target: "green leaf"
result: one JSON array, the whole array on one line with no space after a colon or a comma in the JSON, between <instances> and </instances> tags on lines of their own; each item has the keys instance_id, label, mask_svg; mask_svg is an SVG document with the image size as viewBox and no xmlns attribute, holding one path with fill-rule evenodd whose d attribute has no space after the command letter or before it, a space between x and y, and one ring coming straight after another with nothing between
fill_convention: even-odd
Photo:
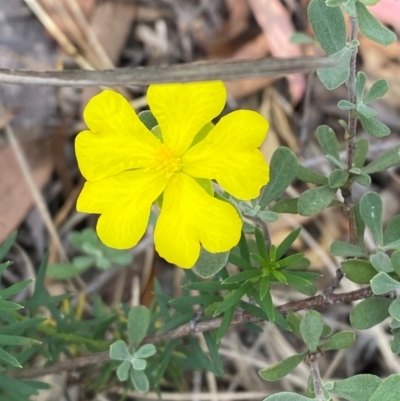
<instances>
[{"instance_id":1,"label":"green leaf","mask_svg":"<svg viewBox=\"0 0 400 401\"><path fill-rule=\"evenodd\" d=\"M349 347L354 343L355 339L355 333L351 331L342 331L335 334L331 337L323 344L318 348L322 351L335 350L344 349Z\"/></svg>"},{"instance_id":2,"label":"green leaf","mask_svg":"<svg viewBox=\"0 0 400 401\"><path fill-rule=\"evenodd\" d=\"M358 112L358 116L360 120L361 124L365 131L371 135L379 138L382 137L388 136L391 132L390 128L386 125L377 119L373 117L367 118L361 114L359 113Z\"/></svg>"},{"instance_id":3,"label":"green leaf","mask_svg":"<svg viewBox=\"0 0 400 401\"><path fill-rule=\"evenodd\" d=\"M399 320L400 320L400 297L397 297L391 304L388 310L390 314L394 319Z\"/></svg>"},{"instance_id":4,"label":"green leaf","mask_svg":"<svg viewBox=\"0 0 400 401\"><path fill-rule=\"evenodd\" d=\"M334 166L339 169L343 169L343 170L347 168L347 166L339 160L333 156L329 154L325 155L326 159L332 163L333 165Z\"/></svg>"},{"instance_id":5,"label":"green leaf","mask_svg":"<svg viewBox=\"0 0 400 401\"><path fill-rule=\"evenodd\" d=\"M358 246L345 242L340 241L336 241L331 244L330 251L332 255L343 257L345 258L350 257L362 257L366 256L366 254L364 250Z\"/></svg>"},{"instance_id":6,"label":"green leaf","mask_svg":"<svg viewBox=\"0 0 400 401\"><path fill-rule=\"evenodd\" d=\"M358 114L363 116L368 119L369 119L376 116L377 114L377 112L373 109L363 104L358 104L356 108L356 110Z\"/></svg>"},{"instance_id":7,"label":"green leaf","mask_svg":"<svg viewBox=\"0 0 400 401\"><path fill-rule=\"evenodd\" d=\"M296 178L303 182L312 183L318 185L324 185L328 183L328 178L316 172L315 171L301 165L299 165L297 171Z\"/></svg>"},{"instance_id":8,"label":"green leaf","mask_svg":"<svg viewBox=\"0 0 400 401\"><path fill-rule=\"evenodd\" d=\"M391 261L390 257L385 253L381 251L376 252L378 253L372 254L370 255L369 259L372 266L379 272L391 272L394 270Z\"/></svg>"},{"instance_id":9,"label":"green leaf","mask_svg":"<svg viewBox=\"0 0 400 401\"><path fill-rule=\"evenodd\" d=\"M0 360L5 362L11 365L12 366L19 368L23 368L22 367L18 360L13 356L1 348L0 349Z\"/></svg>"},{"instance_id":10,"label":"green leaf","mask_svg":"<svg viewBox=\"0 0 400 401\"><path fill-rule=\"evenodd\" d=\"M129 344L135 348L139 345L145 336L147 332L149 326L150 320L150 311L146 307L142 306L134 306L130 311L128 315L128 328Z\"/></svg>"},{"instance_id":11,"label":"green leaf","mask_svg":"<svg viewBox=\"0 0 400 401\"><path fill-rule=\"evenodd\" d=\"M0 261L2 261L13 245L15 241L17 236L17 232L13 232L10 237L1 245L0 250Z\"/></svg>"},{"instance_id":12,"label":"green leaf","mask_svg":"<svg viewBox=\"0 0 400 401\"><path fill-rule=\"evenodd\" d=\"M298 237L300 233L302 227L298 227L298 228L291 232L280 244L277 248L276 251L276 260L277 260L281 259L284 254L288 251L294 242Z\"/></svg>"},{"instance_id":13,"label":"green leaf","mask_svg":"<svg viewBox=\"0 0 400 401\"><path fill-rule=\"evenodd\" d=\"M129 351L127 346L123 340L117 340L117 341L110 345L110 359L123 361L124 360L131 360L132 357Z\"/></svg>"},{"instance_id":14,"label":"green leaf","mask_svg":"<svg viewBox=\"0 0 400 401\"><path fill-rule=\"evenodd\" d=\"M308 7L308 13L309 19L316 37L321 46L327 54L334 54L341 50L346 45L346 29L343 14L340 8L332 8L327 6L324 0L312 0Z\"/></svg>"},{"instance_id":15,"label":"green leaf","mask_svg":"<svg viewBox=\"0 0 400 401\"><path fill-rule=\"evenodd\" d=\"M263 189L259 199L259 205L261 209L265 209L269 204L271 202L279 197L289 186L296 176L298 167L298 163L296 155L286 147L279 147L274 153L271 159L270 166L270 179L268 183Z\"/></svg>"},{"instance_id":16,"label":"green leaf","mask_svg":"<svg viewBox=\"0 0 400 401\"><path fill-rule=\"evenodd\" d=\"M268 290L269 292L270 284L270 280L269 276L262 276L260 280L260 284L259 295L261 300L263 300L267 294Z\"/></svg>"},{"instance_id":17,"label":"green leaf","mask_svg":"<svg viewBox=\"0 0 400 401\"><path fill-rule=\"evenodd\" d=\"M385 294L392 291L396 290L400 288L400 282L399 282L395 280L386 273L384 272L379 272L371 281L371 287L374 294L379 295Z\"/></svg>"},{"instance_id":18,"label":"green leaf","mask_svg":"<svg viewBox=\"0 0 400 401\"><path fill-rule=\"evenodd\" d=\"M64 280L72 278L80 275L91 266L77 266L71 263L59 263L61 264L56 264L49 266L46 273L47 277L57 280ZM94 258L88 255L87 260L91 259L94 263Z\"/></svg>"},{"instance_id":19,"label":"green leaf","mask_svg":"<svg viewBox=\"0 0 400 401\"><path fill-rule=\"evenodd\" d=\"M291 356L275 365L259 371L259 375L266 381L275 381L279 380L283 378L296 368L305 358L305 353L301 353L303 354L298 354Z\"/></svg>"},{"instance_id":20,"label":"green leaf","mask_svg":"<svg viewBox=\"0 0 400 401\"><path fill-rule=\"evenodd\" d=\"M143 359L132 358L131 361L130 361L133 367L133 369L138 370L145 370L147 365L147 361Z\"/></svg>"},{"instance_id":21,"label":"green leaf","mask_svg":"<svg viewBox=\"0 0 400 401\"><path fill-rule=\"evenodd\" d=\"M331 392L349 401L369 401L372 395L380 385L382 381L379 377L374 375L368 374L359 374L351 377L334 383L334 386ZM380 401L386 400L383 397Z\"/></svg>"},{"instance_id":22,"label":"green leaf","mask_svg":"<svg viewBox=\"0 0 400 401\"><path fill-rule=\"evenodd\" d=\"M225 267L229 257L229 252L215 253L211 253L207 251L202 247L200 251L200 256L193 268L194 272L203 278L208 278L212 277Z\"/></svg>"},{"instance_id":23,"label":"green leaf","mask_svg":"<svg viewBox=\"0 0 400 401\"><path fill-rule=\"evenodd\" d=\"M25 401L27 398L27 396L35 395L39 394L37 390L33 387L22 381L14 379L1 373L0 374L0 388L10 394L15 394L22 397L20 399Z\"/></svg>"},{"instance_id":24,"label":"green leaf","mask_svg":"<svg viewBox=\"0 0 400 401\"><path fill-rule=\"evenodd\" d=\"M387 226L384 232L383 239L383 244L386 246L399 240L400 240L400 215L395 215L397 216L392 217Z\"/></svg>"},{"instance_id":25,"label":"green leaf","mask_svg":"<svg viewBox=\"0 0 400 401\"><path fill-rule=\"evenodd\" d=\"M175 298L169 301L169 304L175 309L180 311L184 313L189 311L193 305L200 305L206 307L215 302L221 301L222 297L218 295L206 295L192 296L187 296Z\"/></svg>"},{"instance_id":26,"label":"green leaf","mask_svg":"<svg viewBox=\"0 0 400 401\"><path fill-rule=\"evenodd\" d=\"M154 345L152 344L145 344L139 348L133 355L133 357L138 358L147 358L155 354L156 353L156 349Z\"/></svg>"},{"instance_id":27,"label":"green leaf","mask_svg":"<svg viewBox=\"0 0 400 401\"><path fill-rule=\"evenodd\" d=\"M379 156L373 161L362 169L363 172L369 174L383 171L389 168L400 164L400 145L398 145L385 152Z\"/></svg>"},{"instance_id":28,"label":"green leaf","mask_svg":"<svg viewBox=\"0 0 400 401\"><path fill-rule=\"evenodd\" d=\"M373 394L369 401L398 401L400 398L400 374L393 374L382 381L378 388Z\"/></svg>"},{"instance_id":29,"label":"green leaf","mask_svg":"<svg viewBox=\"0 0 400 401\"><path fill-rule=\"evenodd\" d=\"M357 183L363 186L368 187L370 186L372 181L371 182L371 178L369 175L362 173L360 174L355 176L354 178Z\"/></svg>"},{"instance_id":30,"label":"green leaf","mask_svg":"<svg viewBox=\"0 0 400 401\"><path fill-rule=\"evenodd\" d=\"M354 49L346 46L336 53L329 56L329 59L337 60L340 63L334 67L330 67L320 68L317 70L317 74L320 80L327 89L331 90L335 89L341 85L346 82L350 74L350 60L354 51Z\"/></svg>"},{"instance_id":31,"label":"green leaf","mask_svg":"<svg viewBox=\"0 0 400 401\"><path fill-rule=\"evenodd\" d=\"M17 303L9 301L4 301L0 300L0 311L5 310L15 310L23 308L24 307L19 304L15 304Z\"/></svg>"},{"instance_id":32,"label":"green leaf","mask_svg":"<svg viewBox=\"0 0 400 401\"><path fill-rule=\"evenodd\" d=\"M353 327L360 330L365 330L375 326L385 320L389 315L388 309L392 301L392 300L387 298L381 297L372 297L363 300L354 307L350 314L350 322ZM381 274L386 274L384 273L378 273Z\"/></svg>"},{"instance_id":33,"label":"green leaf","mask_svg":"<svg viewBox=\"0 0 400 401\"><path fill-rule=\"evenodd\" d=\"M279 393L277 393L270 396L264 399L263 401L310 401L310 398L299 395L295 393L283 392Z\"/></svg>"},{"instance_id":34,"label":"green leaf","mask_svg":"<svg viewBox=\"0 0 400 401\"><path fill-rule=\"evenodd\" d=\"M264 221L269 223L276 222L279 218L279 214L273 211L266 210L264 211L259 211L256 215Z\"/></svg>"},{"instance_id":35,"label":"green leaf","mask_svg":"<svg viewBox=\"0 0 400 401\"><path fill-rule=\"evenodd\" d=\"M277 201L273 207L273 210L278 213L284 213L297 214L298 212L298 198L294 199L284 199Z\"/></svg>"},{"instance_id":36,"label":"green leaf","mask_svg":"<svg viewBox=\"0 0 400 401\"><path fill-rule=\"evenodd\" d=\"M346 184L349 177L349 173L347 171L339 169L335 169L330 173L329 178L329 186L334 189L340 188Z\"/></svg>"},{"instance_id":37,"label":"green leaf","mask_svg":"<svg viewBox=\"0 0 400 401\"><path fill-rule=\"evenodd\" d=\"M398 251L393 252L391 256L391 261L394 269L397 275L400 277L400 250L396 250Z\"/></svg>"},{"instance_id":38,"label":"green leaf","mask_svg":"<svg viewBox=\"0 0 400 401\"><path fill-rule=\"evenodd\" d=\"M302 45L307 44L314 44L314 39L305 33L303 32L295 32L290 38L290 42L293 43Z\"/></svg>"},{"instance_id":39,"label":"green leaf","mask_svg":"<svg viewBox=\"0 0 400 401\"><path fill-rule=\"evenodd\" d=\"M268 253L264 236L260 229L257 227L256 226L255 233L256 243L259 254L263 259L268 260Z\"/></svg>"},{"instance_id":40,"label":"green leaf","mask_svg":"<svg viewBox=\"0 0 400 401\"><path fill-rule=\"evenodd\" d=\"M337 105L339 109L347 111L348 110L354 110L356 107L357 106L353 103L346 100L340 100Z\"/></svg>"},{"instance_id":41,"label":"green leaf","mask_svg":"<svg viewBox=\"0 0 400 401\"><path fill-rule=\"evenodd\" d=\"M154 116L152 112L150 110L146 110L139 113L138 116L141 121L150 131L159 124L157 120Z\"/></svg>"},{"instance_id":42,"label":"green leaf","mask_svg":"<svg viewBox=\"0 0 400 401\"><path fill-rule=\"evenodd\" d=\"M365 224L362 218L361 219L359 204L358 202L354 207L354 216L356 225L358 241L360 246L363 248L365 248L364 242Z\"/></svg>"},{"instance_id":43,"label":"green leaf","mask_svg":"<svg viewBox=\"0 0 400 401\"><path fill-rule=\"evenodd\" d=\"M361 197L360 204L360 213L362 218L366 225L370 230L375 240L379 246L383 245L382 217L382 201L380 197L377 193L372 192L368 192Z\"/></svg>"},{"instance_id":44,"label":"green leaf","mask_svg":"<svg viewBox=\"0 0 400 401\"><path fill-rule=\"evenodd\" d=\"M147 377L143 370L139 370L131 369L130 371L130 375L131 381L137 391L144 393L148 391L149 389L149 382Z\"/></svg>"},{"instance_id":45,"label":"green leaf","mask_svg":"<svg viewBox=\"0 0 400 401\"><path fill-rule=\"evenodd\" d=\"M356 6L358 17L359 24L359 28L363 35L372 40L385 46L393 43L396 39L396 35L391 31L384 26L371 14L370 14L365 5L357 1Z\"/></svg>"},{"instance_id":46,"label":"green leaf","mask_svg":"<svg viewBox=\"0 0 400 401\"><path fill-rule=\"evenodd\" d=\"M364 91L367 79L367 77L365 73L361 71L360 70L357 74L356 81L356 96L357 104L358 104L362 103Z\"/></svg>"},{"instance_id":47,"label":"green leaf","mask_svg":"<svg viewBox=\"0 0 400 401\"><path fill-rule=\"evenodd\" d=\"M398 331L395 332L393 340L391 344L391 349L394 354L399 354L400 352L400 330Z\"/></svg>"},{"instance_id":48,"label":"green leaf","mask_svg":"<svg viewBox=\"0 0 400 401\"><path fill-rule=\"evenodd\" d=\"M238 283L250 280L254 278L260 277L262 273L261 270L257 270L255 269L253 270L245 271L231 276L227 278L227 279L223 281L223 284L227 284Z\"/></svg>"},{"instance_id":49,"label":"green leaf","mask_svg":"<svg viewBox=\"0 0 400 401\"><path fill-rule=\"evenodd\" d=\"M364 166L365 161L368 154L369 147L369 143L368 139L360 138L356 140L356 146L353 159L353 166L360 168ZM364 171L364 173L369 173L365 171Z\"/></svg>"},{"instance_id":50,"label":"green leaf","mask_svg":"<svg viewBox=\"0 0 400 401\"><path fill-rule=\"evenodd\" d=\"M324 325L321 314L313 310L309 310L305 315L302 320L300 324L300 333L302 338L311 352L315 352L317 348L319 340L321 336L323 329Z\"/></svg>"},{"instance_id":51,"label":"green leaf","mask_svg":"<svg viewBox=\"0 0 400 401\"><path fill-rule=\"evenodd\" d=\"M374 83L362 101L366 104L382 97L386 94L389 88L388 81L384 79L380 79Z\"/></svg>"},{"instance_id":52,"label":"green leaf","mask_svg":"<svg viewBox=\"0 0 400 401\"><path fill-rule=\"evenodd\" d=\"M328 125L322 125L317 128L316 137L324 155L332 155L335 159L340 160L339 149L339 144L335 133Z\"/></svg>"},{"instance_id":53,"label":"green leaf","mask_svg":"<svg viewBox=\"0 0 400 401\"><path fill-rule=\"evenodd\" d=\"M217 309L214 314L214 316L218 315L234 306L238 303L248 290L252 284L252 283L248 282L236 290L230 292L225 296L223 301L218 305Z\"/></svg>"},{"instance_id":54,"label":"green leaf","mask_svg":"<svg viewBox=\"0 0 400 401\"><path fill-rule=\"evenodd\" d=\"M127 360L125 360L118 366L117 371L117 376L120 381L125 381L127 380L129 376L129 372L131 368L131 362Z\"/></svg>"},{"instance_id":55,"label":"green leaf","mask_svg":"<svg viewBox=\"0 0 400 401\"><path fill-rule=\"evenodd\" d=\"M216 336L216 342L219 343L224 336L228 330L236 309L236 304L230 308L226 310L222 318L221 324L217 331Z\"/></svg>"},{"instance_id":56,"label":"green leaf","mask_svg":"<svg viewBox=\"0 0 400 401\"><path fill-rule=\"evenodd\" d=\"M320 212L329 206L335 196L336 190L332 189L328 185L325 185L309 189L302 193L299 198L298 205L298 211L300 215L307 216L311 216L316 214Z\"/></svg>"},{"instance_id":57,"label":"green leaf","mask_svg":"<svg viewBox=\"0 0 400 401\"><path fill-rule=\"evenodd\" d=\"M357 284L369 284L371 279L376 275L376 271L368 261L364 260L355 259L351 259L342 263L342 269L348 279Z\"/></svg>"},{"instance_id":58,"label":"green leaf","mask_svg":"<svg viewBox=\"0 0 400 401\"><path fill-rule=\"evenodd\" d=\"M8 335L0 334L0 344L3 345L25 345L36 344L40 344L40 342L34 339L20 336L12 335Z\"/></svg>"},{"instance_id":59,"label":"green leaf","mask_svg":"<svg viewBox=\"0 0 400 401\"><path fill-rule=\"evenodd\" d=\"M24 280L16 283L5 289L1 290L0 291L0 298L5 299L6 299L16 294L17 294L23 289L30 285L33 281L32 279L27 279L29 280Z\"/></svg>"}]
</instances>

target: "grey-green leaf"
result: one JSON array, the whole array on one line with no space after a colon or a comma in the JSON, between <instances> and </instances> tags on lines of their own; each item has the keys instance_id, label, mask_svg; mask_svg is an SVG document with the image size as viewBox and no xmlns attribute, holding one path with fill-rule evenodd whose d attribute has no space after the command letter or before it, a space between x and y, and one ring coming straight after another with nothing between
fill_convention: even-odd
<instances>
[{"instance_id":1,"label":"grey-green leaf","mask_svg":"<svg viewBox=\"0 0 400 401\"><path fill-rule=\"evenodd\" d=\"M298 211L300 215L307 216L311 216L316 214L328 207L335 196L336 190L331 188L327 185L323 185L318 187L309 189L302 193L299 198L298 205Z\"/></svg>"},{"instance_id":2,"label":"grey-green leaf","mask_svg":"<svg viewBox=\"0 0 400 401\"><path fill-rule=\"evenodd\" d=\"M369 147L369 142L368 140L363 138L359 138L356 142L356 148L354 154L353 161L353 165L356 167L361 168L363 167L368 153ZM367 174L369 172L363 171Z\"/></svg>"},{"instance_id":3,"label":"grey-green leaf","mask_svg":"<svg viewBox=\"0 0 400 401\"><path fill-rule=\"evenodd\" d=\"M227 262L229 257L229 252L215 253L211 253L201 247L199 258L193 268L194 272L203 278L208 278L212 277L216 274L222 269L223 269Z\"/></svg>"},{"instance_id":4,"label":"grey-green leaf","mask_svg":"<svg viewBox=\"0 0 400 401\"><path fill-rule=\"evenodd\" d=\"M373 84L368 92L362 101L366 104L380 98L386 94L389 88L389 86L387 80L383 79L379 79Z\"/></svg>"},{"instance_id":5,"label":"grey-green leaf","mask_svg":"<svg viewBox=\"0 0 400 401\"><path fill-rule=\"evenodd\" d=\"M400 215L395 215L397 216L392 217L387 226L384 232L383 238L383 242L385 246L400 240Z\"/></svg>"},{"instance_id":6,"label":"grey-green leaf","mask_svg":"<svg viewBox=\"0 0 400 401\"><path fill-rule=\"evenodd\" d=\"M321 314L313 310L309 310L305 315L302 320L300 324L300 333L303 340L306 344L310 351L311 352L315 352L317 348L320 337L321 337L324 325Z\"/></svg>"},{"instance_id":7,"label":"grey-green leaf","mask_svg":"<svg viewBox=\"0 0 400 401\"><path fill-rule=\"evenodd\" d=\"M345 185L349 177L349 173L347 171L339 169L334 169L330 174L328 179L329 181L329 186L334 189L340 188L341 187Z\"/></svg>"},{"instance_id":8,"label":"grey-green leaf","mask_svg":"<svg viewBox=\"0 0 400 401\"><path fill-rule=\"evenodd\" d=\"M377 115L377 113L375 110L364 104L361 103L357 105L356 110L358 114L363 116L368 119Z\"/></svg>"},{"instance_id":9,"label":"grey-green leaf","mask_svg":"<svg viewBox=\"0 0 400 401\"><path fill-rule=\"evenodd\" d=\"M399 289L400 289L400 282L399 282L395 280L386 273L384 272L379 272L371 281L371 287L374 294L379 295L385 294L392 291Z\"/></svg>"},{"instance_id":10,"label":"grey-green leaf","mask_svg":"<svg viewBox=\"0 0 400 401\"><path fill-rule=\"evenodd\" d=\"M147 377L143 370L139 370L131 369L130 372L130 376L132 384L133 384L137 391L144 393L148 391L149 389L149 382Z\"/></svg>"},{"instance_id":11,"label":"grey-green leaf","mask_svg":"<svg viewBox=\"0 0 400 401\"><path fill-rule=\"evenodd\" d=\"M125 360L118 366L117 371L117 376L120 381L125 381L127 380L129 376L129 372L131 368L131 364L130 361Z\"/></svg>"},{"instance_id":12,"label":"grey-green leaf","mask_svg":"<svg viewBox=\"0 0 400 401\"><path fill-rule=\"evenodd\" d=\"M353 327L360 330L366 330L380 323L388 317L389 315L388 309L392 301L392 300L387 298L381 297L373 297L365 299L355 306L350 315L350 322ZM378 273L381 274L386 274L384 273Z\"/></svg>"},{"instance_id":13,"label":"grey-green leaf","mask_svg":"<svg viewBox=\"0 0 400 401\"><path fill-rule=\"evenodd\" d=\"M393 43L396 39L396 35L391 31L384 26L371 14L370 14L365 5L357 1L356 6L358 17L359 24L359 28L363 35L372 40L385 46Z\"/></svg>"},{"instance_id":14,"label":"grey-green leaf","mask_svg":"<svg viewBox=\"0 0 400 401\"><path fill-rule=\"evenodd\" d=\"M150 311L146 307L142 306L134 306L130 311L128 315L128 331L129 341L130 345L136 348L141 342L145 336L147 332L149 326L150 320Z\"/></svg>"},{"instance_id":15,"label":"grey-green leaf","mask_svg":"<svg viewBox=\"0 0 400 401\"><path fill-rule=\"evenodd\" d=\"M136 358L147 358L155 354L156 353L156 349L154 345L152 344L146 344L142 346L132 355Z\"/></svg>"},{"instance_id":16,"label":"grey-green leaf","mask_svg":"<svg viewBox=\"0 0 400 401\"><path fill-rule=\"evenodd\" d=\"M276 381L281 379L287 375L299 365L305 358L305 354L296 354L282 361L277 364L267 368L259 371L259 375L266 381Z\"/></svg>"},{"instance_id":17,"label":"grey-green leaf","mask_svg":"<svg viewBox=\"0 0 400 401\"><path fill-rule=\"evenodd\" d=\"M131 359L131 363L134 369L137 370L143 370L145 369L147 365L147 361L143 359L133 358Z\"/></svg>"},{"instance_id":18,"label":"grey-green leaf","mask_svg":"<svg viewBox=\"0 0 400 401\"><path fill-rule=\"evenodd\" d=\"M391 132L390 128L386 125L377 119L373 117L368 118L363 115L359 113L358 112L358 116L360 120L361 124L365 131L371 135L379 138L382 137L388 136Z\"/></svg>"},{"instance_id":19,"label":"grey-green leaf","mask_svg":"<svg viewBox=\"0 0 400 401\"><path fill-rule=\"evenodd\" d=\"M333 388L331 392L349 401L369 401L372 395L380 385L382 381L379 377L374 375L368 374L359 374L351 377L337 382L336 381Z\"/></svg>"},{"instance_id":20,"label":"grey-green leaf","mask_svg":"<svg viewBox=\"0 0 400 401\"><path fill-rule=\"evenodd\" d=\"M325 87L329 90L335 89L341 85L346 82L349 77L350 73L350 60L352 55L355 50L352 48L345 46L344 48L329 57L330 58L338 61L338 65L334 67L330 67L320 68L316 71L319 78Z\"/></svg>"},{"instance_id":21,"label":"grey-green leaf","mask_svg":"<svg viewBox=\"0 0 400 401\"><path fill-rule=\"evenodd\" d=\"M264 399L263 401L310 401L310 398L294 393L285 392L281 392L272 395Z\"/></svg>"},{"instance_id":22,"label":"grey-green leaf","mask_svg":"<svg viewBox=\"0 0 400 401\"><path fill-rule=\"evenodd\" d=\"M397 275L400 277L400 250L396 250L396 251L392 253L391 257L391 261L394 269Z\"/></svg>"},{"instance_id":23,"label":"grey-green leaf","mask_svg":"<svg viewBox=\"0 0 400 401\"><path fill-rule=\"evenodd\" d=\"M364 91L366 83L367 77L365 73L361 71L360 70L357 74L356 81L356 96L357 102L358 104L362 102L363 98Z\"/></svg>"},{"instance_id":24,"label":"grey-green leaf","mask_svg":"<svg viewBox=\"0 0 400 401\"><path fill-rule=\"evenodd\" d=\"M358 246L346 242L340 241L336 241L331 244L330 251L333 255L342 257L346 258L347 257L362 257L366 256L366 254L364 250Z\"/></svg>"},{"instance_id":25,"label":"grey-green leaf","mask_svg":"<svg viewBox=\"0 0 400 401\"><path fill-rule=\"evenodd\" d=\"M316 134L315 134L322 151L326 155L332 155L335 159L340 160L339 149L339 144L335 133L328 125L322 125L317 128Z\"/></svg>"},{"instance_id":26,"label":"grey-green leaf","mask_svg":"<svg viewBox=\"0 0 400 401\"><path fill-rule=\"evenodd\" d=\"M400 320L400 297L397 297L391 304L389 308L389 312L392 317L397 320Z\"/></svg>"},{"instance_id":27,"label":"grey-green leaf","mask_svg":"<svg viewBox=\"0 0 400 401\"><path fill-rule=\"evenodd\" d=\"M298 167L298 163L296 155L286 147L279 147L274 153L271 159L270 166L270 179L268 183L264 188L259 199L259 205L261 209L265 209L269 204L272 201L278 198L288 187L296 176Z\"/></svg>"},{"instance_id":28,"label":"grey-green leaf","mask_svg":"<svg viewBox=\"0 0 400 401\"><path fill-rule=\"evenodd\" d=\"M379 272L392 272L394 269L390 258L385 252L379 251L377 253L371 254L369 259L372 266Z\"/></svg>"},{"instance_id":29,"label":"grey-green leaf","mask_svg":"<svg viewBox=\"0 0 400 401\"><path fill-rule=\"evenodd\" d=\"M352 259L342 263L342 271L346 274L347 278L355 283L360 284L369 284L371 279L378 273L376 271L369 262L365 260L356 259Z\"/></svg>"},{"instance_id":30,"label":"grey-green leaf","mask_svg":"<svg viewBox=\"0 0 400 401\"><path fill-rule=\"evenodd\" d=\"M383 171L389 168L400 164L400 145L398 145L383 153L370 163L366 166L361 169L365 173L370 174Z\"/></svg>"},{"instance_id":31,"label":"grey-green leaf","mask_svg":"<svg viewBox=\"0 0 400 401\"><path fill-rule=\"evenodd\" d=\"M346 32L345 23L342 11L339 7L333 8L327 6L325 0L312 0L308 7L308 12L309 20L312 26L315 35L318 41L327 54L332 54L336 53L344 47L346 42Z\"/></svg>"},{"instance_id":32,"label":"grey-green leaf","mask_svg":"<svg viewBox=\"0 0 400 401\"><path fill-rule=\"evenodd\" d=\"M117 341L110 345L110 359L116 360L120 360L122 361L127 360L129 361L131 359L131 355L129 351L127 346L123 340L117 340Z\"/></svg>"},{"instance_id":33,"label":"grey-green leaf","mask_svg":"<svg viewBox=\"0 0 400 401\"><path fill-rule=\"evenodd\" d=\"M297 171L296 178L304 182L311 183L319 185L324 185L328 183L328 178L320 174L315 171L301 165L299 165Z\"/></svg>"},{"instance_id":34,"label":"grey-green leaf","mask_svg":"<svg viewBox=\"0 0 400 401\"><path fill-rule=\"evenodd\" d=\"M363 186L368 187L370 186L372 181L370 176L364 173L360 173L360 174L355 176L354 179L357 183Z\"/></svg>"},{"instance_id":35,"label":"grey-green leaf","mask_svg":"<svg viewBox=\"0 0 400 401\"><path fill-rule=\"evenodd\" d=\"M382 213L382 201L380 197L377 193L373 192L368 192L361 197L360 204L360 213L362 218L366 225L370 230L375 240L379 246L383 246Z\"/></svg>"},{"instance_id":36,"label":"grey-green leaf","mask_svg":"<svg viewBox=\"0 0 400 401\"><path fill-rule=\"evenodd\" d=\"M22 367L18 360L13 356L12 355L1 348L0 349L0 360L5 362L15 367L20 368Z\"/></svg>"},{"instance_id":37,"label":"grey-green leaf","mask_svg":"<svg viewBox=\"0 0 400 401\"><path fill-rule=\"evenodd\" d=\"M354 110L356 107L357 106L353 103L346 100L340 100L337 105L339 109L347 111L348 110Z\"/></svg>"},{"instance_id":38,"label":"grey-green leaf","mask_svg":"<svg viewBox=\"0 0 400 401\"><path fill-rule=\"evenodd\" d=\"M373 394L369 401L398 401L400 398L400 374L393 374L382 381L377 390Z\"/></svg>"},{"instance_id":39,"label":"grey-green leaf","mask_svg":"<svg viewBox=\"0 0 400 401\"><path fill-rule=\"evenodd\" d=\"M355 339L355 333L352 331L342 331L335 334L331 337L323 344L318 348L322 351L335 350L344 349L349 347L354 343Z\"/></svg>"}]
</instances>

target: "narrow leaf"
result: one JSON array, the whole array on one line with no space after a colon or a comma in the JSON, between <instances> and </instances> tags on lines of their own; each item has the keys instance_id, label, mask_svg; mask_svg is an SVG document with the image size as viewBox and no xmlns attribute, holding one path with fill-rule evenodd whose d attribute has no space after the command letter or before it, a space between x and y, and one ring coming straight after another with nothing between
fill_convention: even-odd
<instances>
[{"instance_id":1,"label":"narrow leaf","mask_svg":"<svg viewBox=\"0 0 400 401\"><path fill-rule=\"evenodd\" d=\"M296 176L297 179L304 182L311 183L318 185L324 185L328 183L328 178L320 174L315 171L301 165L299 165L298 168Z\"/></svg>"},{"instance_id":2,"label":"narrow leaf","mask_svg":"<svg viewBox=\"0 0 400 401\"><path fill-rule=\"evenodd\" d=\"M259 375L266 381L276 381L282 379L298 366L305 358L305 354L304 353L300 354L296 354L282 361L277 364L267 368L259 371Z\"/></svg>"},{"instance_id":3,"label":"narrow leaf","mask_svg":"<svg viewBox=\"0 0 400 401\"><path fill-rule=\"evenodd\" d=\"M355 333L351 331L342 331L335 334L331 337L323 344L318 348L322 351L335 350L344 349L349 347L354 343L355 339Z\"/></svg>"},{"instance_id":4,"label":"narrow leaf","mask_svg":"<svg viewBox=\"0 0 400 401\"><path fill-rule=\"evenodd\" d=\"M331 244L330 252L334 255L346 258L347 257L362 257L366 256L366 255L365 251L361 248L355 245L345 242L340 241L336 241Z\"/></svg>"},{"instance_id":5,"label":"narrow leaf","mask_svg":"<svg viewBox=\"0 0 400 401\"><path fill-rule=\"evenodd\" d=\"M379 195L373 192L368 192L361 197L360 204L360 214L366 225L370 230L375 240L379 246L383 245L382 217L382 201Z\"/></svg>"},{"instance_id":6,"label":"narrow leaf","mask_svg":"<svg viewBox=\"0 0 400 401\"><path fill-rule=\"evenodd\" d=\"M363 100L365 104L380 98L386 94L389 88L389 85L386 79L380 79L374 83Z\"/></svg>"}]
</instances>

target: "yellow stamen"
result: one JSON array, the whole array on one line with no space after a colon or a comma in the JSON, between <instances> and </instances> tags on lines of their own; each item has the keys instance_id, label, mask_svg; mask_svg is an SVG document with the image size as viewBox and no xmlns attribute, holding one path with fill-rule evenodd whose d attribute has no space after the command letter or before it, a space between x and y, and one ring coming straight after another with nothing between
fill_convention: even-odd
<instances>
[{"instance_id":1,"label":"yellow stamen","mask_svg":"<svg viewBox=\"0 0 400 401\"><path fill-rule=\"evenodd\" d=\"M182 167L181 158L175 155L175 151L169 147L163 144L158 150L155 156L155 164L157 169L166 175L167 178L169 178L180 171Z\"/></svg>"}]
</instances>

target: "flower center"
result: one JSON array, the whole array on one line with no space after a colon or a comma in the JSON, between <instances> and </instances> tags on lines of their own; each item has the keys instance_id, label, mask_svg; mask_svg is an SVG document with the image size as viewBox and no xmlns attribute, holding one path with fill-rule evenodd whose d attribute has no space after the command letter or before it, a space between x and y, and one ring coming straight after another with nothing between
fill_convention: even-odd
<instances>
[{"instance_id":1,"label":"flower center","mask_svg":"<svg viewBox=\"0 0 400 401\"><path fill-rule=\"evenodd\" d=\"M175 151L169 147L163 144L157 151L155 156L155 160L156 168L164 174L169 178L180 171L182 167L181 158L175 155Z\"/></svg>"}]
</instances>

